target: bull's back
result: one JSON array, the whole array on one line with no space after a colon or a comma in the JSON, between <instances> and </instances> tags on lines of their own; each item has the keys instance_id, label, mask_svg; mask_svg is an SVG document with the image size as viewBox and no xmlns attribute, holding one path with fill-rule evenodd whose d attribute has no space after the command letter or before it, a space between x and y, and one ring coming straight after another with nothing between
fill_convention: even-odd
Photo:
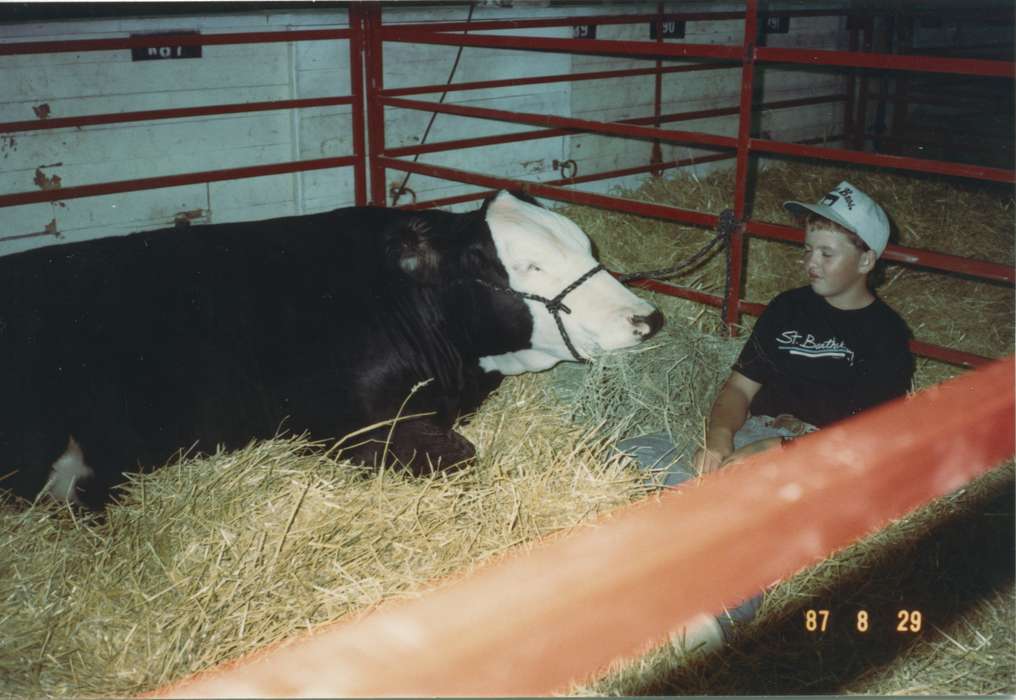
<instances>
[{"instance_id":1,"label":"bull's back","mask_svg":"<svg viewBox=\"0 0 1016 700\"><path fill-rule=\"evenodd\" d=\"M48 340L52 348L73 345L76 340L117 340L119 347L143 346L147 340L200 335L207 339L235 329L237 323L254 321L259 314L279 314L284 307L318 308L341 287L364 281L349 279L366 266L362 260L366 226L356 224L355 209L252 223L222 224L155 231L44 248L0 258L0 329L5 343L22 344ZM78 354L86 348L74 347Z\"/></svg>"},{"instance_id":2,"label":"bull's back","mask_svg":"<svg viewBox=\"0 0 1016 700\"><path fill-rule=\"evenodd\" d=\"M332 356L339 312L373 267L366 260L372 227L380 222L353 209L265 222L169 229L40 249L0 259L0 384L6 386L0 407L10 433L43 425L53 434L72 432L86 450L116 450L133 460L161 462L166 451L204 441L204 447L241 444L254 435L272 434L286 414L301 410L300 391L342 382L340 359Z\"/></svg>"}]
</instances>

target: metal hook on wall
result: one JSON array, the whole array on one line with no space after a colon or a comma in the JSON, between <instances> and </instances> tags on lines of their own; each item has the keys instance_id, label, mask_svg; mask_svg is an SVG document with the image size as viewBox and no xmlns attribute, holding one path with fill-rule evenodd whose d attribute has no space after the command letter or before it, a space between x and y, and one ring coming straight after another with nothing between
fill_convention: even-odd
<instances>
[{"instance_id":1,"label":"metal hook on wall","mask_svg":"<svg viewBox=\"0 0 1016 700\"><path fill-rule=\"evenodd\" d=\"M561 161L555 159L552 164L552 167L560 172L563 179L571 179L577 176L578 168L576 161L572 159ZM566 173L569 171L570 169L570 174Z\"/></svg>"}]
</instances>

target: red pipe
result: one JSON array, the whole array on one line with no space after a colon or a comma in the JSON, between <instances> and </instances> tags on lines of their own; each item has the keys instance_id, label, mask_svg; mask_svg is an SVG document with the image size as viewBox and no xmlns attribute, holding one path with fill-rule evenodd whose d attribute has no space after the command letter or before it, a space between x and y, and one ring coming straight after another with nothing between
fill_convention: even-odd
<instances>
[{"instance_id":1,"label":"red pipe","mask_svg":"<svg viewBox=\"0 0 1016 700\"><path fill-rule=\"evenodd\" d=\"M203 46L212 45L253 44L300 41L347 39L351 36L349 30L335 29L309 30L212 34L162 34L117 38L28 42L17 42L0 44L0 55L21 55L45 53L60 53L141 48L157 45Z\"/></svg>"},{"instance_id":2,"label":"red pipe","mask_svg":"<svg viewBox=\"0 0 1016 700\"><path fill-rule=\"evenodd\" d=\"M390 149L384 154L393 157L399 157L434 152L439 152L552 137L570 134L574 130L554 128L499 135L454 140ZM731 107L661 115L659 121L664 123L722 116L732 116L739 113L739 107ZM780 101L758 105L753 109L765 111L808 105L829 103L844 99L840 94L827 96ZM611 123L643 125L655 122L656 117L638 117L620 120Z\"/></svg>"},{"instance_id":3,"label":"red pipe","mask_svg":"<svg viewBox=\"0 0 1016 700\"><path fill-rule=\"evenodd\" d=\"M860 85L859 89L857 110L858 120L855 136L854 148L860 151L864 148L868 108L868 85L869 77L866 71L861 73L859 81ZM863 51L868 53L872 52L873 30L873 21L867 17L863 29ZM851 71L852 76L855 71Z\"/></svg>"},{"instance_id":4,"label":"red pipe","mask_svg":"<svg viewBox=\"0 0 1016 700\"><path fill-rule=\"evenodd\" d=\"M482 31L486 30L567 27L578 25L595 24L617 25L624 24L647 24L658 19L657 15L651 14L625 15L570 16L566 18L514 20L496 20L466 23L462 22L422 23L402 25L396 30L405 29L441 32L464 31ZM685 22L739 20L744 18L744 12L668 12L667 17ZM799 11L780 11L768 12L772 16L810 17L839 16L845 14L844 10L803 10ZM383 36L382 40L388 40L388 36Z\"/></svg>"},{"instance_id":5,"label":"red pipe","mask_svg":"<svg viewBox=\"0 0 1016 700\"><path fill-rule=\"evenodd\" d=\"M1011 283L1016 282L1016 270L1010 266L924 250L890 245L885 254L888 259L908 264L975 276L985 279ZM563 194L567 190L558 190L542 196L552 199L596 206L608 209L714 228L717 216L673 207L606 196L575 193ZM388 157L382 157L385 167L493 188L520 188L534 192L544 186L535 183L503 178L495 178L450 168L403 161ZM786 241L798 244L803 243L803 231L793 227L749 220L745 226L745 232L761 238ZM483 193L445 200L418 203L414 208L424 208L480 199ZM613 171L607 176L616 177L648 170L651 166ZM571 184L602 175L560 180L555 183ZM688 165L688 161L675 161L674 165ZM578 197L591 197L585 201L578 201ZM711 161L719 158L714 156L705 156Z\"/></svg>"},{"instance_id":6,"label":"red pipe","mask_svg":"<svg viewBox=\"0 0 1016 700\"><path fill-rule=\"evenodd\" d=\"M638 174L644 174L656 168L671 169L706 162L729 159L731 155L721 155L717 156L703 156L661 163L600 172L584 176L544 181L544 185L561 186L578 184ZM399 208L413 210L422 210L481 200L496 193L496 189L485 191L431 200L418 201L412 204L400 206ZM523 184L532 185L528 182Z\"/></svg>"},{"instance_id":7,"label":"red pipe","mask_svg":"<svg viewBox=\"0 0 1016 700\"><path fill-rule=\"evenodd\" d=\"M661 60L656 58L654 68L654 108L652 125L658 129L661 125L662 103L663 65ZM663 15L664 7L662 2L657 2L657 15L654 20L656 28L656 44L663 44ZM651 164L655 165L662 161L662 151L660 139L654 139L649 159ZM654 168L650 171L653 176L660 176L664 171L660 168Z\"/></svg>"},{"instance_id":8,"label":"red pipe","mask_svg":"<svg viewBox=\"0 0 1016 700\"><path fill-rule=\"evenodd\" d=\"M722 60L737 60L741 50L737 47L706 44L666 44L659 46L652 42L591 39L571 39L493 35L469 35L445 34L430 31L388 28L383 34L384 41L413 43L529 50L655 58L661 56L680 58L710 58Z\"/></svg>"},{"instance_id":9,"label":"red pipe","mask_svg":"<svg viewBox=\"0 0 1016 700\"><path fill-rule=\"evenodd\" d=\"M590 39L567 39L494 35L456 35L402 28L389 28L383 32L383 41L496 48L642 57L694 57L724 60L738 60L742 48L734 46L699 44L665 44L659 46L652 42ZM766 62L933 72L1006 77L1015 77L1016 67L1012 62L974 59L951 59L921 56L905 56L885 54L860 54L843 51L758 47L754 49L755 60Z\"/></svg>"},{"instance_id":10,"label":"red pipe","mask_svg":"<svg viewBox=\"0 0 1016 700\"><path fill-rule=\"evenodd\" d=\"M735 138L684 131L661 129L615 122L602 122L589 120L466 106L462 105L395 98L380 98L380 102L389 107L427 111L469 117L564 128L589 132L646 139L660 138L664 140L701 144L723 148L736 148L737 142Z\"/></svg>"},{"instance_id":11,"label":"red pipe","mask_svg":"<svg viewBox=\"0 0 1016 700\"><path fill-rule=\"evenodd\" d=\"M891 244L887 248L884 255L886 259L911 265L975 276L982 279L1012 284L1016 283L1016 270L1013 266L941 253L928 250L905 247ZM803 244L804 238L804 230L788 226L757 221L748 221L747 232L759 238Z\"/></svg>"},{"instance_id":12,"label":"red pipe","mask_svg":"<svg viewBox=\"0 0 1016 700\"><path fill-rule=\"evenodd\" d=\"M642 279L629 282L628 286L640 288L670 296L686 299L718 308L722 306L724 300L723 297L676 285L670 284L656 280ZM615 275L619 273L610 273Z\"/></svg>"},{"instance_id":13,"label":"red pipe","mask_svg":"<svg viewBox=\"0 0 1016 700\"><path fill-rule=\"evenodd\" d=\"M598 207L707 227L715 228L718 219L716 215L665 205L656 204L578 191L573 191L550 185L513 179L496 177L445 167L384 157L378 157L384 167L496 189L521 189L534 195L554 200Z\"/></svg>"},{"instance_id":14,"label":"red pipe","mask_svg":"<svg viewBox=\"0 0 1016 700\"><path fill-rule=\"evenodd\" d=\"M84 185L51 190L42 190L0 195L0 208L5 207L43 202L60 201L71 199L194 184L333 168L355 165L355 156L346 156L216 170Z\"/></svg>"},{"instance_id":15,"label":"red pipe","mask_svg":"<svg viewBox=\"0 0 1016 700\"><path fill-rule=\"evenodd\" d=\"M911 351L917 355L959 366L975 369L989 364L996 361L995 359L965 352L939 345L917 340L911 340L909 344Z\"/></svg>"},{"instance_id":16,"label":"red pipe","mask_svg":"<svg viewBox=\"0 0 1016 700\"><path fill-rule=\"evenodd\" d=\"M447 92L542 84L643 76L655 74L655 70L650 68L603 71L496 80L466 82L462 83L428 85L384 90L383 95L387 97L398 97L437 92ZM668 74L735 68L733 64L701 64L663 67L661 73Z\"/></svg>"},{"instance_id":17,"label":"red pipe","mask_svg":"<svg viewBox=\"0 0 1016 700\"><path fill-rule=\"evenodd\" d=\"M729 159L731 155L712 155L666 162L655 165L648 165L600 172L583 176L545 181L549 185L571 185L638 174L643 174L655 168L668 169L701 163ZM495 189L486 191L431 200L420 201L399 207L404 209L419 210L441 207L481 200L495 193Z\"/></svg>"},{"instance_id":18,"label":"red pipe","mask_svg":"<svg viewBox=\"0 0 1016 700\"><path fill-rule=\"evenodd\" d=\"M747 217L746 205L749 158L752 144L751 135L753 113L751 108L753 100L755 42L758 28L756 0L747 0L743 38L742 69L740 99L740 112L737 142L737 156L735 169L734 216L736 224L728 243L728 258L726 300L723 320L727 326L728 333L736 336L740 313L738 307L742 286L744 247L744 223Z\"/></svg>"},{"instance_id":19,"label":"red pipe","mask_svg":"<svg viewBox=\"0 0 1016 700\"><path fill-rule=\"evenodd\" d=\"M1013 78L1016 74L1016 66L1013 62L975 59L941 58L915 55L871 54L812 49L794 49L759 47L756 50L756 60L762 62L805 64L815 66L834 66L858 68L899 70L1004 77Z\"/></svg>"},{"instance_id":20,"label":"red pipe","mask_svg":"<svg viewBox=\"0 0 1016 700\"><path fill-rule=\"evenodd\" d=\"M383 88L383 47L379 37L381 28L381 10L379 4L371 3L364 9L366 86L367 132L370 191L369 203L378 206L385 206L387 202L386 173L378 157L385 150L385 132L384 107L380 101Z\"/></svg>"},{"instance_id":21,"label":"red pipe","mask_svg":"<svg viewBox=\"0 0 1016 700\"><path fill-rule=\"evenodd\" d=\"M656 20L656 14L633 14L631 15L609 15L571 16L566 18L544 19L474 21L467 23L461 21L411 24L401 25L396 28L387 28L381 37L383 41L390 40L389 33L404 30L436 32L472 31L483 31L507 29L511 30L535 28L568 27L579 25L605 25L648 24ZM675 18L687 21L710 21L737 20L743 18L743 12L706 12L704 13L675 13Z\"/></svg>"},{"instance_id":22,"label":"red pipe","mask_svg":"<svg viewBox=\"0 0 1016 700\"><path fill-rule=\"evenodd\" d=\"M734 157L730 154L716 154L662 162L607 171L581 176L548 181L547 184L558 185L572 185L651 172L655 170L665 170L703 163L729 159Z\"/></svg>"},{"instance_id":23,"label":"red pipe","mask_svg":"<svg viewBox=\"0 0 1016 700\"><path fill-rule=\"evenodd\" d=\"M753 138L751 142L751 149L756 152L777 154L877 166L897 169L957 176L976 179L1010 183L1016 183L1016 171L989 167L890 155L865 153L852 150L810 146Z\"/></svg>"},{"instance_id":24,"label":"red pipe","mask_svg":"<svg viewBox=\"0 0 1016 700\"><path fill-rule=\"evenodd\" d=\"M864 130L859 128L858 124L864 124L865 120L864 115L858 116L855 103L856 83L855 73L852 71L847 74L847 97L844 107L844 131L848 136L856 149L863 147L863 140L859 141L859 132ZM856 14L847 15L847 25L849 32L848 47L850 52L857 52L859 45L857 22L860 20ZM855 117L859 118L855 123Z\"/></svg>"},{"instance_id":25,"label":"red pipe","mask_svg":"<svg viewBox=\"0 0 1016 700\"><path fill-rule=\"evenodd\" d=\"M367 205L366 180L367 172L365 136L363 54L365 38L365 20L362 7L354 4L348 8L348 20L350 27L349 55L350 67L352 118L352 147L355 163L353 167L354 185L354 201L357 206Z\"/></svg>"},{"instance_id":26,"label":"red pipe","mask_svg":"<svg viewBox=\"0 0 1016 700\"><path fill-rule=\"evenodd\" d=\"M86 115L72 117L52 118L0 123L0 133L11 133L27 131L38 131L65 128L144 121L265 111L330 106L352 105L355 99L351 97L315 98L201 106L104 114Z\"/></svg>"}]
</instances>

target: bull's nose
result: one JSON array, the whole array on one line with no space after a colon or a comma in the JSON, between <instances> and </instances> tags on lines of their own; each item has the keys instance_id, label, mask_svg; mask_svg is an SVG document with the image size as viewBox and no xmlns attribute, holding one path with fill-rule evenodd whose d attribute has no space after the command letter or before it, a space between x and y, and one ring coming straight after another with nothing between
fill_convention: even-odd
<instances>
[{"instance_id":1,"label":"bull's nose","mask_svg":"<svg viewBox=\"0 0 1016 700\"><path fill-rule=\"evenodd\" d=\"M648 315L637 315L632 317L632 322L636 328L636 332L644 338L642 339L647 339L651 337L660 330L664 322L664 318L662 314L659 310L655 309Z\"/></svg>"}]
</instances>

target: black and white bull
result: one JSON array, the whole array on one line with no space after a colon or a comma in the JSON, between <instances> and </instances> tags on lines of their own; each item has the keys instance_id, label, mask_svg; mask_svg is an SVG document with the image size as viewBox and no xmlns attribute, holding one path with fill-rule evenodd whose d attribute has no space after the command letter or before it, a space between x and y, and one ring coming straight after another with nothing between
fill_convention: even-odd
<instances>
[{"instance_id":1,"label":"black and white bull","mask_svg":"<svg viewBox=\"0 0 1016 700\"><path fill-rule=\"evenodd\" d=\"M283 430L333 442L356 430L400 416L417 416L361 434L343 445L343 456L369 464L390 458L417 473L458 465L474 456L474 446L452 429L457 419L475 410L506 375L543 370L564 360L583 359L638 344L660 329L662 314L622 286L594 260L587 236L570 220L520 195L502 192L472 213L355 208L267 221L169 229L45 248L0 258L0 487L30 499L41 493L101 508L124 472L162 465L181 449L235 448Z\"/></svg>"}]
</instances>

